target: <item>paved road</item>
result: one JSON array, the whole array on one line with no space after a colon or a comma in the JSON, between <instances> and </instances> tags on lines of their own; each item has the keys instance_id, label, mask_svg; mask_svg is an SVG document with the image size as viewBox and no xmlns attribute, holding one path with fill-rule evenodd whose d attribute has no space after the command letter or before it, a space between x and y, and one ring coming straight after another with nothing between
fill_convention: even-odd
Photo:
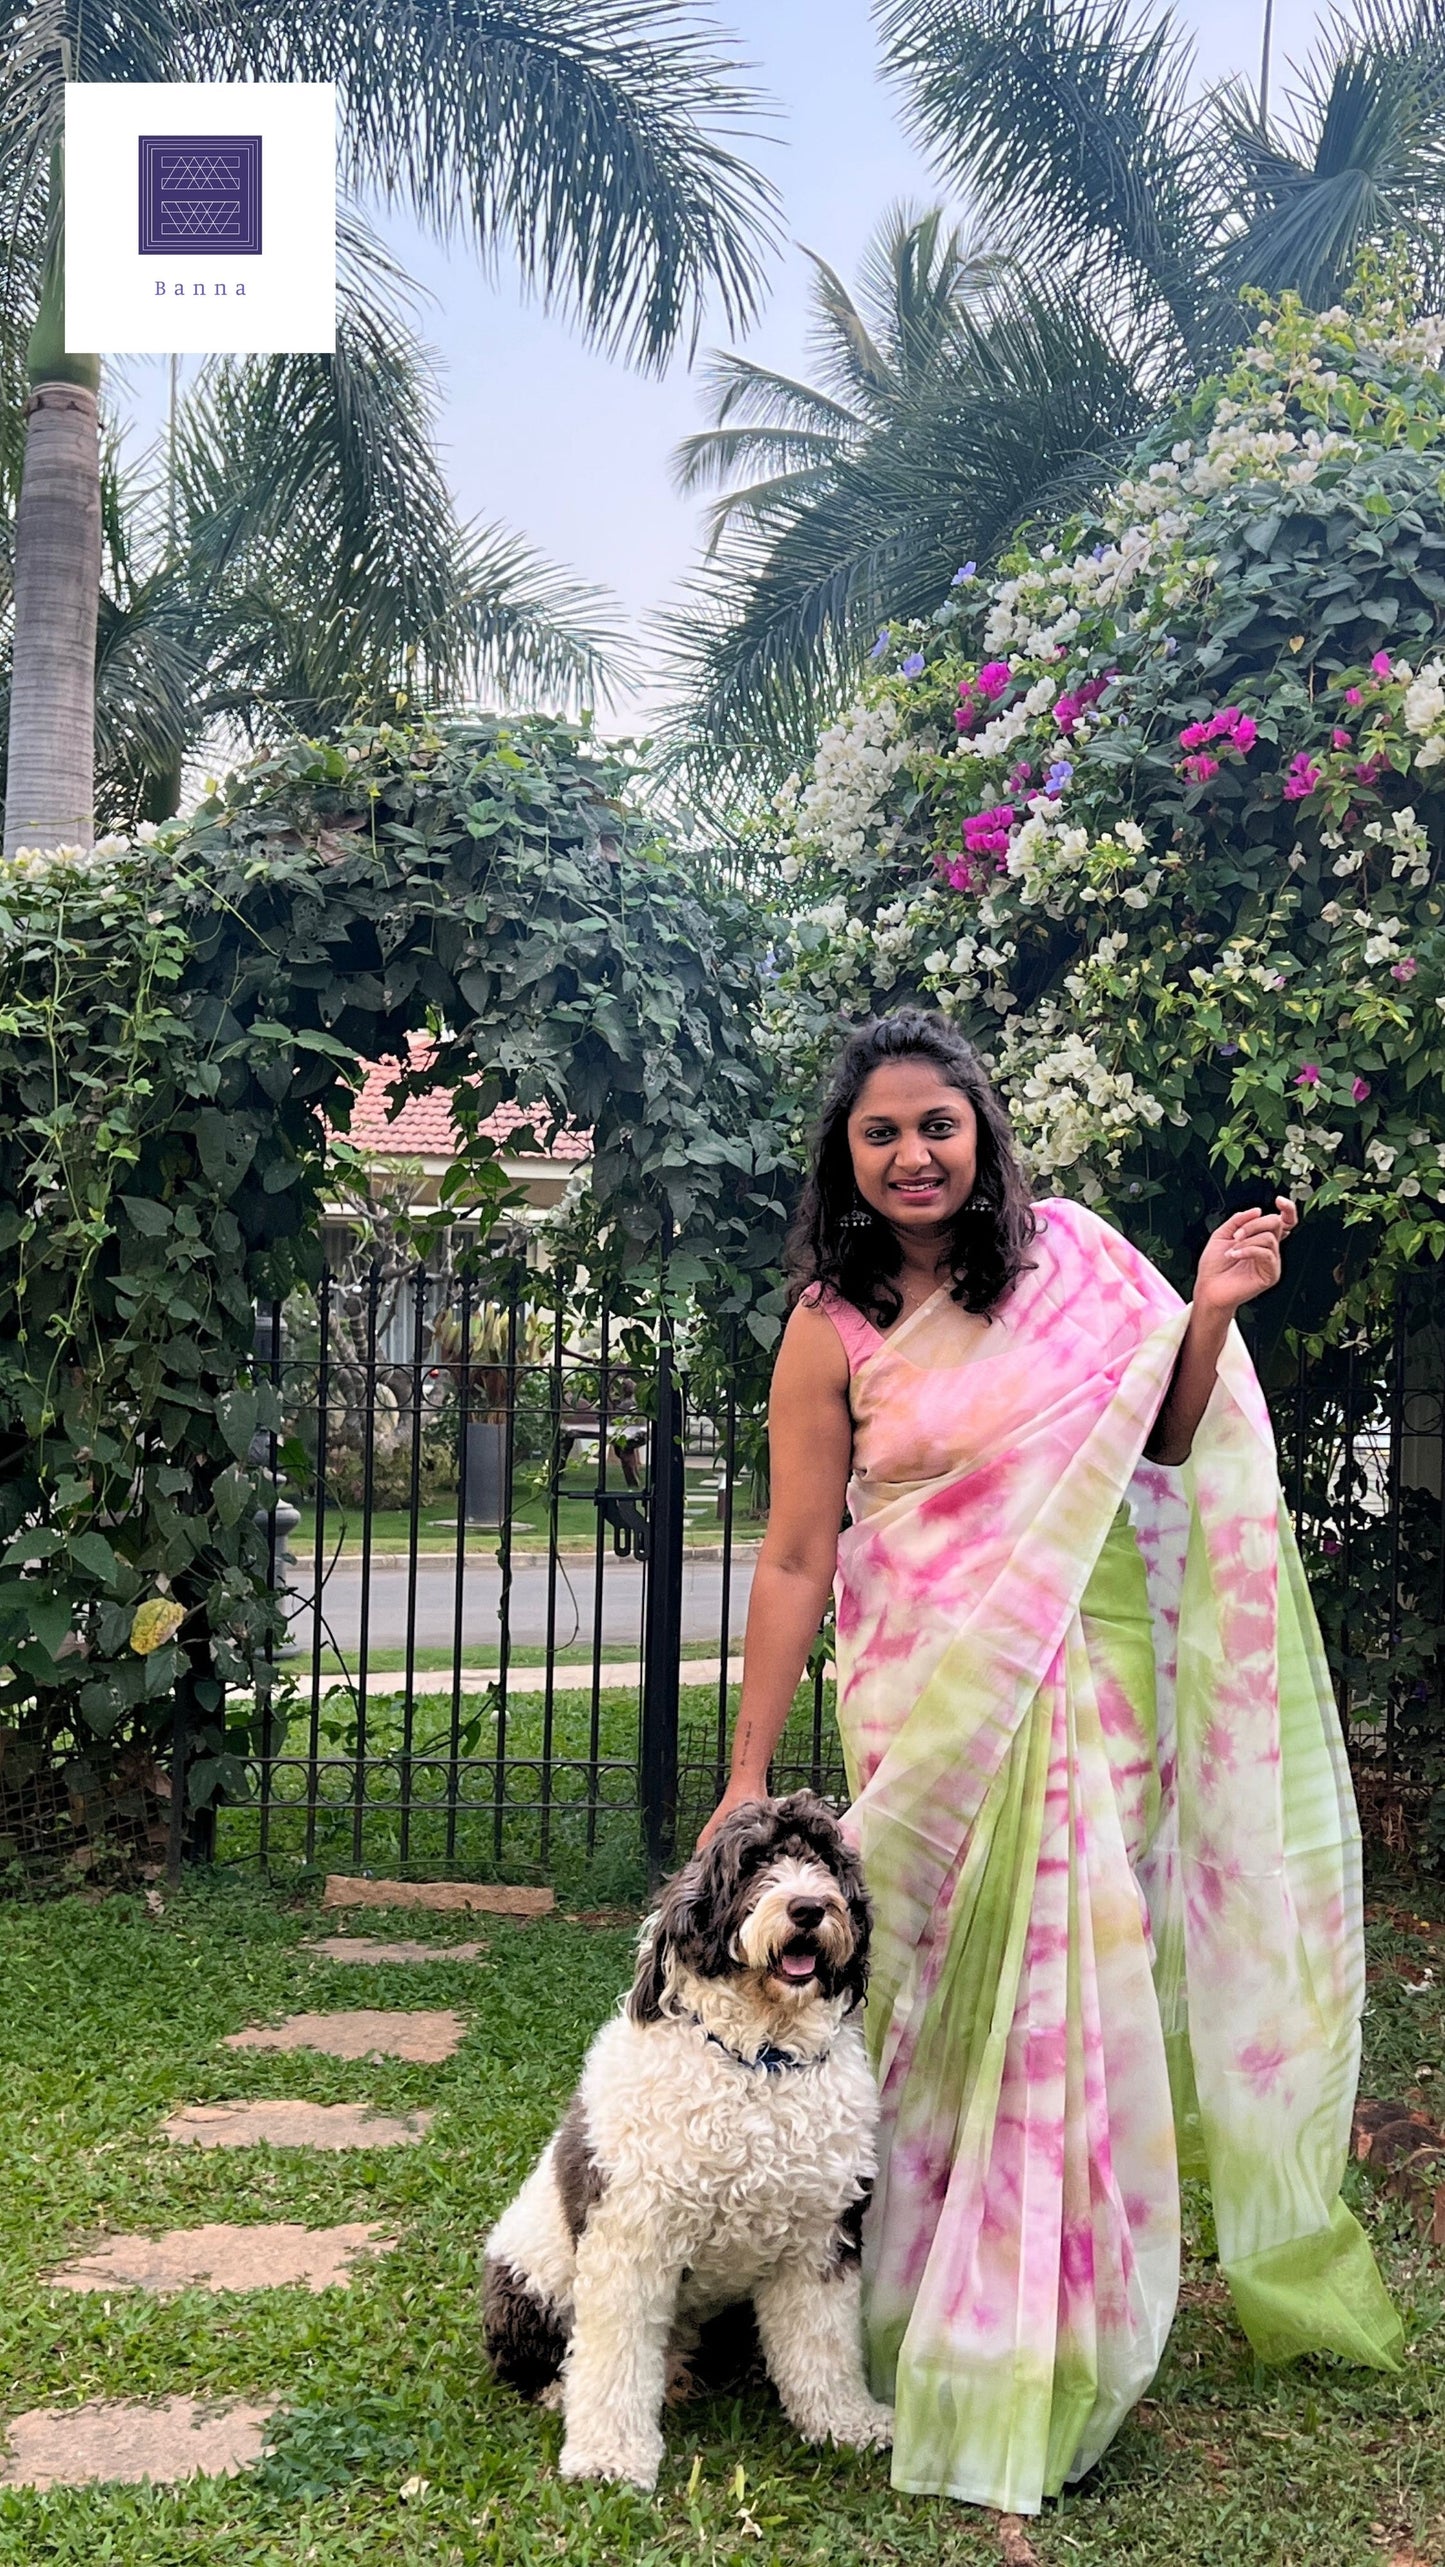
<instances>
[{"instance_id":1,"label":"paved road","mask_svg":"<svg viewBox=\"0 0 1445 2567\"><path fill-rule=\"evenodd\" d=\"M473 1663L493 1663L499 1632L500 1571L494 1563L481 1561L467 1565L463 1588L462 1647ZM455 1565L451 1559L421 1559L417 1567L415 1645L424 1649L451 1648L455 1626ZM603 1643L641 1648L642 1570L636 1562L608 1560L604 1575L601 1630ZM709 1644L715 1653L720 1644L723 1564L719 1559L684 1564L682 1635L685 1644ZM595 1583L591 1558L557 1563L555 1646L588 1646L592 1641ZM407 1645L408 1573L404 1567L373 1567L370 1585L369 1647L395 1649ZM511 1638L518 1645L544 1645L548 1637L547 1565L545 1561L519 1563L514 1570L511 1597ZM361 1589L359 1564L342 1561L330 1572L324 1595L325 1619L338 1650L351 1659L359 1644ZM746 1552L733 1559L728 1636L742 1638L754 1560ZM291 1574L298 1601L292 1624L294 1638L310 1652L309 1574L298 1565Z\"/></svg>"}]
</instances>

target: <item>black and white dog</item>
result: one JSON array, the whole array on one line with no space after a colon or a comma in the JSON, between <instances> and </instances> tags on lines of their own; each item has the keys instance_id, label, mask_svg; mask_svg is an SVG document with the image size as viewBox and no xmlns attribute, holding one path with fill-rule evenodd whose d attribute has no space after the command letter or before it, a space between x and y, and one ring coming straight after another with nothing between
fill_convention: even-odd
<instances>
[{"instance_id":1,"label":"black and white dog","mask_svg":"<svg viewBox=\"0 0 1445 2567\"><path fill-rule=\"evenodd\" d=\"M562 2474L655 2484L663 2447L660 2419L671 2356L683 2358L711 2313L751 2299L763 2354L787 2415L805 2438L865 2446L891 2440L892 2412L869 2395L862 2366L858 2270L860 2222L875 2170L876 2094L857 2021L866 1984L869 1914L859 1866L822 1801L805 1793L739 1808L670 1884L641 1937L636 1980L623 2009L595 2038L562 2125L487 2241L485 2335L494 2372L527 2394L543 2394L565 2414Z\"/></svg>"}]
</instances>

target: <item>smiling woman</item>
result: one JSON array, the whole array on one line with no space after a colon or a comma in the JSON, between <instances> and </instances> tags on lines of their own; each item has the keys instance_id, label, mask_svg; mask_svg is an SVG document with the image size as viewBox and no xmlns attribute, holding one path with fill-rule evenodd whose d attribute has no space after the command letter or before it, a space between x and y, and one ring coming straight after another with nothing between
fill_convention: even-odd
<instances>
[{"instance_id":1,"label":"smiling woman","mask_svg":"<svg viewBox=\"0 0 1445 2567\"><path fill-rule=\"evenodd\" d=\"M1265 2360L1321 2350L1389 2369L1402 2338L1362 2233L1339 2199L1357 2072L1363 1982L1357 1828L1319 1635L1279 1492L1267 1414L1232 1316L1276 1280L1292 1206L1238 1214L1208 1241L1188 1308L1140 1254L1083 1205L1029 1202L1006 1118L970 1048L946 1021L909 1009L855 1033L837 1065L792 1246L793 1308L773 1380L771 1519L755 1572L731 1782L722 1809L765 1794L768 1763L829 1588L837 1581L838 1718L877 1923L867 2032L882 2091L881 2171L863 2242L874 2391L896 2399L895 2484L1027 2513L1093 2466L1155 2373L1174 2317L1179 2271L1181 2172L1208 2177L1221 2263L1246 2333Z\"/></svg>"}]
</instances>

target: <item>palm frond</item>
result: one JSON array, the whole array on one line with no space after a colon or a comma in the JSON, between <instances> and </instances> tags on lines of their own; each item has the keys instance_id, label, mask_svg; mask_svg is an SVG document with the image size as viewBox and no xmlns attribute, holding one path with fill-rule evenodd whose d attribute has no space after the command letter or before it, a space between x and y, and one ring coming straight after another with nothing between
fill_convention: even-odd
<instances>
[{"instance_id":1,"label":"palm frond","mask_svg":"<svg viewBox=\"0 0 1445 2567\"><path fill-rule=\"evenodd\" d=\"M466 237L489 255L507 246L531 288L574 315L596 341L645 367L659 367L678 344L694 345L704 306L715 298L734 329L756 311L765 262L776 243L776 192L736 147L757 137L768 108L710 21L680 0L369 0L361 9L346 0L191 0L214 76L337 81L350 183L385 204L405 203L444 238Z\"/></svg>"},{"instance_id":2,"label":"palm frond","mask_svg":"<svg viewBox=\"0 0 1445 2567\"><path fill-rule=\"evenodd\" d=\"M699 385L705 401L711 400L714 420L720 426L734 418L818 433L848 433L859 424L859 411L842 401L832 398L800 380L763 367L733 352L714 352L699 371Z\"/></svg>"},{"instance_id":3,"label":"palm frond","mask_svg":"<svg viewBox=\"0 0 1445 2567\"><path fill-rule=\"evenodd\" d=\"M1287 102L1280 129L1263 129L1252 101L1238 85L1221 97L1219 114L1236 170L1237 233L1228 250L1228 271L1235 280L1275 292L1291 289L1318 307L1341 293L1364 243L1403 234L1426 264L1436 261L1445 184L1445 19L1437 5L1403 6L1400 0L1367 0L1353 16L1338 11Z\"/></svg>"},{"instance_id":4,"label":"palm frond","mask_svg":"<svg viewBox=\"0 0 1445 2567\"><path fill-rule=\"evenodd\" d=\"M859 302L886 362L885 388L902 388L932 375L953 331L958 312L987 294L999 279L1005 257L994 234L956 224L945 231L945 209L900 203L890 208L864 248L859 274Z\"/></svg>"},{"instance_id":5,"label":"palm frond","mask_svg":"<svg viewBox=\"0 0 1445 2567\"><path fill-rule=\"evenodd\" d=\"M1050 272L1102 255L1126 265L1137 291L1159 301L1192 363L1205 362L1217 335L1209 171L1192 140L1192 49L1168 10L1151 0L878 0L885 72L904 93L906 124L950 179L1035 262L1046 260Z\"/></svg>"},{"instance_id":6,"label":"palm frond","mask_svg":"<svg viewBox=\"0 0 1445 2567\"><path fill-rule=\"evenodd\" d=\"M461 528L435 452L431 371L402 314L405 281L391 263L372 257L362 228L351 218L334 356L213 361L181 408L177 464L190 579L218 651L214 702L266 727L279 718L310 728L383 706L401 689L416 703L453 704L480 688L528 685L567 705L603 689L613 633L598 593L571 584L499 528Z\"/></svg>"}]
</instances>

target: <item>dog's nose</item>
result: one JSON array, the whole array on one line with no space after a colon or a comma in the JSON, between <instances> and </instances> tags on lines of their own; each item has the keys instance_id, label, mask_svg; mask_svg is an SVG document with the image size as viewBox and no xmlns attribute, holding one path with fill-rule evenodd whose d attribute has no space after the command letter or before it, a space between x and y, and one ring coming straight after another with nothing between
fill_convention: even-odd
<instances>
[{"instance_id":1,"label":"dog's nose","mask_svg":"<svg viewBox=\"0 0 1445 2567\"><path fill-rule=\"evenodd\" d=\"M815 1928L823 1919L824 1908L821 1902L800 1898L789 1901L788 1910L789 1920L801 1929Z\"/></svg>"}]
</instances>

